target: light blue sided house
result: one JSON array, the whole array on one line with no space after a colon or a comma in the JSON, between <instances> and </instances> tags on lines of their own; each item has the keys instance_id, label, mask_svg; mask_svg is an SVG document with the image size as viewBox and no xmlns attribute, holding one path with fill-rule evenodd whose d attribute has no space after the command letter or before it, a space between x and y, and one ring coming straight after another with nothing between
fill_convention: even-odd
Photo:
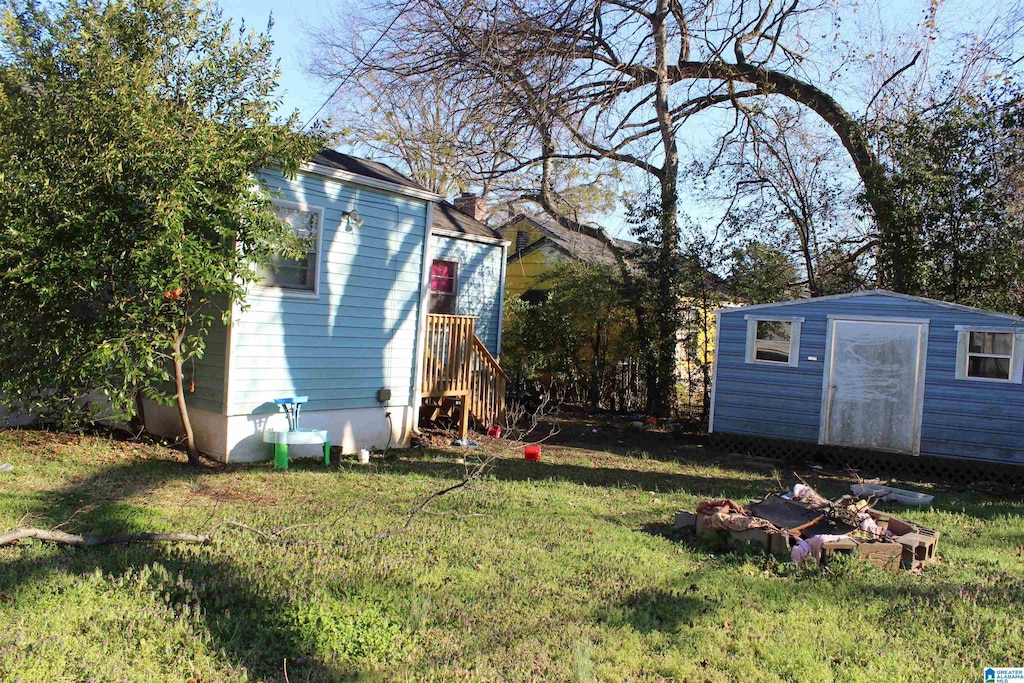
<instances>
[{"instance_id":1,"label":"light blue sided house","mask_svg":"<svg viewBox=\"0 0 1024 683\"><path fill-rule=\"evenodd\" d=\"M501 317L507 242L478 219L480 206L471 195L456 200L470 216L385 165L325 150L291 179L272 169L259 174L275 195L276 212L301 234L314 237L306 259L279 262L248 295L249 309L232 311L231 324L212 330L206 355L193 368L195 390L187 398L200 450L216 458L230 462L268 459L272 448L262 441L264 429L286 430L285 416L273 400L291 396L309 396L301 412L301 427L327 430L331 442L347 454L365 448L406 445L416 424L422 397L435 393L453 396L482 424L498 418L504 396L493 396L501 338ZM156 434L171 436L181 432L175 410L146 402L146 426ZM293 447L293 455L317 455L318 446Z\"/></svg>"},{"instance_id":2,"label":"light blue sided house","mask_svg":"<svg viewBox=\"0 0 1024 683\"><path fill-rule=\"evenodd\" d=\"M1019 317L933 300L876 290L851 294L719 310L709 431L717 443L780 439L784 442L1006 464L1024 464L1024 385L1024 321Z\"/></svg>"}]
</instances>

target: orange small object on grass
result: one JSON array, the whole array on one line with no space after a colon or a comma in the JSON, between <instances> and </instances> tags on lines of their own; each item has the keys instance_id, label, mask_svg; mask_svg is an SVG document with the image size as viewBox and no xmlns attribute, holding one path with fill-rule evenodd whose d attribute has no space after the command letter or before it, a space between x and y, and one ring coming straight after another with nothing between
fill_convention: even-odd
<instances>
[{"instance_id":1,"label":"orange small object on grass","mask_svg":"<svg viewBox=\"0 0 1024 683\"><path fill-rule=\"evenodd\" d=\"M541 446L538 444L524 446L524 459L528 461L539 461L541 458Z\"/></svg>"}]
</instances>

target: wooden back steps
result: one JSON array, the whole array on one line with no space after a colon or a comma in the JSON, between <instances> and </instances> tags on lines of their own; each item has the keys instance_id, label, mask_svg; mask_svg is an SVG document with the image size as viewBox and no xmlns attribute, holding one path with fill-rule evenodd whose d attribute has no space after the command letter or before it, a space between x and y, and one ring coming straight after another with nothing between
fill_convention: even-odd
<instances>
[{"instance_id":1,"label":"wooden back steps","mask_svg":"<svg viewBox=\"0 0 1024 683\"><path fill-rule=\"evenodd\" d=\"M507 377L497 361L475 333L476 316L428 314L424 350L424 368L421 388L423 401L419 416L432 422L444 417L454 420L458 417L460 437L466 440L471 419L484 428L501 421L504 417Z\"/></svg>"}]
</instances>

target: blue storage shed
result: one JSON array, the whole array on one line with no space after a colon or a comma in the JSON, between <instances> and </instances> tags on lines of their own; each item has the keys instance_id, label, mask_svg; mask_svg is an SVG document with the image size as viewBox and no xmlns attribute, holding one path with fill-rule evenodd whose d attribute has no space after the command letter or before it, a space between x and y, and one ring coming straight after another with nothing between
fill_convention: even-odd
<instances>
[{"instance_id":1,"label":"blue storage shed","mask_svg":"<svg viewBox=\"0 0 1024 683\"><path fill-rule=\"evenodd\" d=\"M876 289L864 292L718 310L709 431L718 437L763 437L801 443L1006 464L1024 464L1024 390L1021 371L1024 366L1024 321L1020 317Z\"/></svg>"}]
</instances>

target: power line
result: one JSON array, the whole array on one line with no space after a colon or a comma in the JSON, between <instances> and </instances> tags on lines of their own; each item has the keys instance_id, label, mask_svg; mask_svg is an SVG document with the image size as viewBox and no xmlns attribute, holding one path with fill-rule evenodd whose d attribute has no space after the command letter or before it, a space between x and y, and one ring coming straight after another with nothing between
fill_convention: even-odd
<instances>
[{"instance_id":1,"label":"power line","mask_svg":"<svg viewBox=\"0 0 1024 683\"><path fill-rule=\"evenodd\" d=\"M389 24L377 38L368 50L364 52L362 56L357 59L357 63L343 79L303 126L301 130L305 130L309 125L327 105L354 74L359 67L363 65L367 56L373 52L378 45L410 6L414 0L407 0Z\"/></svg>"}]
</instances>

